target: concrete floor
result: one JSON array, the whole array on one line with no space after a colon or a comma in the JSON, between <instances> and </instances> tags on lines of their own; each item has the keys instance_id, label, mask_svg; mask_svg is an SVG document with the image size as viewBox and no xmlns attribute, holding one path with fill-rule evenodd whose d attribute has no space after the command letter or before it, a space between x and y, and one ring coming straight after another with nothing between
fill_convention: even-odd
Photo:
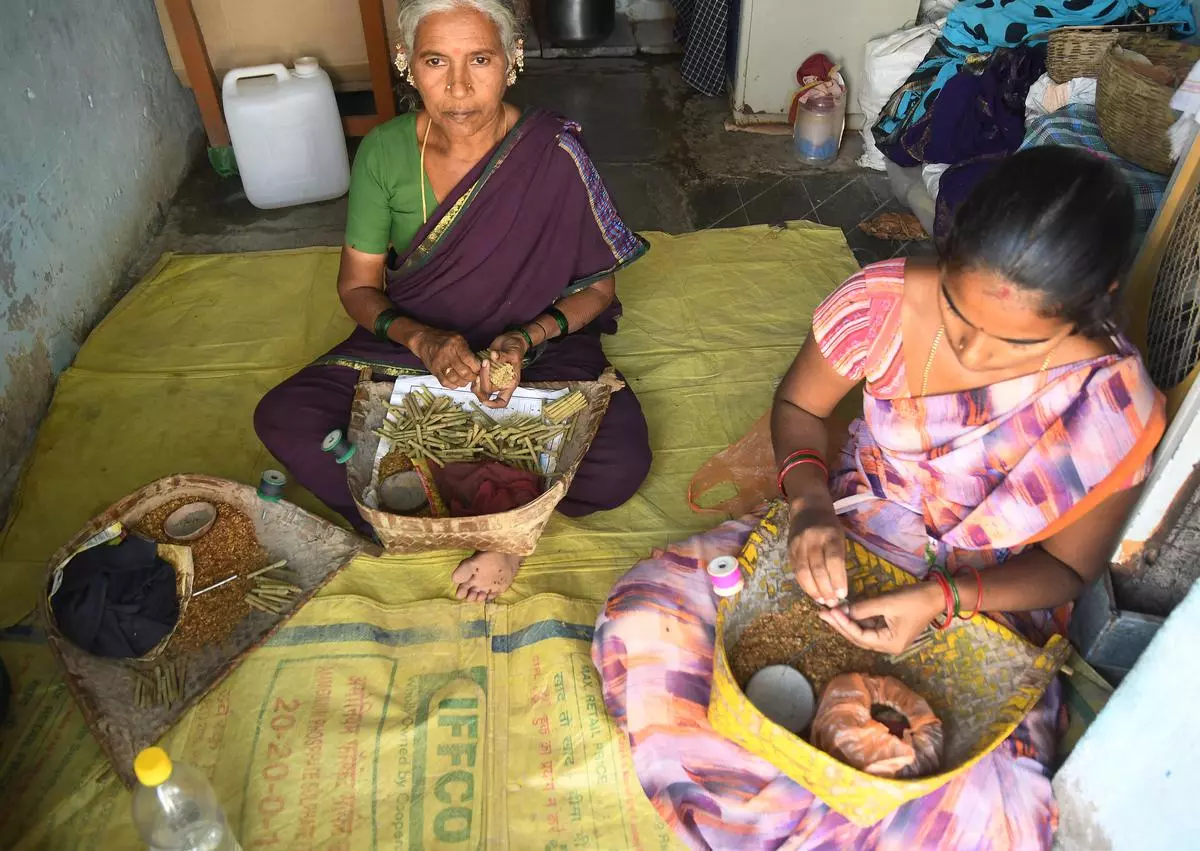
<instances>
[{"instance_id":1,"label":"concrete floor","mask_svg":"<svg viewBox=\"0 0 1200 851\"><path fill-rule=\"evenodd\" d=\"M863 171L852 164L860 149L857 134L848 132L842 156L829 168L815 169L801 165L790 152L790 138L726 132L722 123L730 116L727 99L702 97L684 85L673 59L638 58L535 61L510 94L515 104L547 106L581 122L590 151L628 224L635 229L679 233L713 227L730 227L806 219L841 228L860 263L929 250L928 243L905 244L874 239L857 230L858 223L882 211L897 209L884 174ZM341 244L346 199L273 211L261 211L248 204L238 179L219 179L206 162L200 162L166 213L163 229L148 246L133 275L141 275L164 250L188 253L231 252Z\"/></svg>"}]
</instances>

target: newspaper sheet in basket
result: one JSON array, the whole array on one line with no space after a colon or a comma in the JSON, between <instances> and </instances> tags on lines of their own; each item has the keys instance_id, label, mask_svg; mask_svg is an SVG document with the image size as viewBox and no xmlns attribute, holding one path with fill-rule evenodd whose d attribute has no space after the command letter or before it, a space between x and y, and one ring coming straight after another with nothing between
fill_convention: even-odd
<instances>
[{"instance_id":1,"label":"newspaper sheet in basket","mask_svg":"<svg viewBox=\"0 0 1200 851\"><path fill-rule=\"evenodd\" d=\"M760 614L786 608L803 593L789 571L787 549L788 522L786 505L779 501L751 535L739 559L746 576L744 589L735 597L722 600L718 610L714 658L714 676L708 716L715 730L770 762L860 827L871 825L906 802L929 793L967 769L1003 741L1034 706L1066 660L1071 648L1063 636L1055 636L1041 649L986 616L959 622L911 655L894 662L881 655L876 673L895 676L927 700L943 724L945 739L941 772L921 778L901 780L870 775L844 764L766 718L747 699L732 674L729 657L746 627ZM852 597L871 596L891 587L918 581L851 542L847 547L847 564Z\"/></svg>"}]
</instances>

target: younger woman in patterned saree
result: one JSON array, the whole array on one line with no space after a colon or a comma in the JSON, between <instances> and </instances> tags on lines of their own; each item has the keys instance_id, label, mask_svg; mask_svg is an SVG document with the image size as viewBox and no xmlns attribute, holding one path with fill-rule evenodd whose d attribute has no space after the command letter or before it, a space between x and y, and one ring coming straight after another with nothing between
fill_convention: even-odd
<instances>
[{"instance_id":1,"label":"younger woman in patterned saree","mask_svg":"<svg viewBox=\"0 0 1200 851\"><path fill-rule=\"evenodd\" d=\"M447 387L471 386L483 405L504 407L513 393L490 385L491 363L510 363L519 382L596 380L607 367L600 335L614 333L621 306L615 296L614 273L643 255L647 244L623 224L580 140L578 125L540 109L522 112L502 101L522 59L514 10L502 0L404 0L399 19L402 47L396 61L422 96L423 110L396 118L370 132L355 156L338 287L344 309L359 325L346 341L266 394L254 414L258 437L298 482L365 534L370 534L351 497L344 470L319 444L328 431L347 428L358 370L369 366L377 375L431 374ZM646 424L635 396L627 389L613 395L608 411L558 511L573 517L615 508L633 496L649 472L650 452ZM479 552L464 561L452 576L458 598L481 602L495 597L512 583L521 559L502 553ZM489 350L483 362L474 353Z\"/></svg>"},{"instance_id":2,"label":"younger woman in patterned saree","mask_svg":"<svg viewBox=\"0 0 1200 851\"><path fill-rule=\"evenodd\" d=\"M1164 405L1134 348L1113 326L1132 219L1130 192L1112 166L1073 148L1040 148L1013 156L977 188L960 210L937 266L899 260L870 265L835 291L815 312L811 333L779 389L771 420L774 448L791 517L790 557L799 585L826 608L823 619L852 642L883 653L899 652L946 610L940 583L924 582L846 605L846 536L921 579L927 577L930 556L951 570L963 608L1003 619L1038 644L1066 625L1071 603L1104 567L1164 428ZM909 802L870 828L857 828L765 762L718 736L707 724L715 608L703 564L717 555L736 552L754 522L749 517L638 566L619 582L600 618L593 648L611 714L628 729L638 776L659 811L694 848L1047 849L1057 818L1048 778L1062 699L1055 686L1008 740L967 772L925 798ZM825 459L826 420L844 396L864 381L864 412L839 457Z\"/></svg>"}]
</instances>

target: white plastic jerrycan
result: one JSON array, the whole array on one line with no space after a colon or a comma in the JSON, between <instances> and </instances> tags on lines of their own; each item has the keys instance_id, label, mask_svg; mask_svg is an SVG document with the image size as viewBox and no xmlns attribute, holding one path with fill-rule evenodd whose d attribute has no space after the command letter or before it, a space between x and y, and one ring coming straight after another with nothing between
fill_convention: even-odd
<instances>
[{"instance_id":1,"label":"white plastic jerrycan","mask_svg":"<svg viewBox=\"0 0 1200 851\"><path fill-rule=\"evenodd\" d=\"M269 209L333 199L348 191L350 175L345 138L330 78L313 57L300 57L291 72L283 63L235 69L225 75L222 86L224 110L238 167L248 199L255 207Z\"/></svg>"}]
</instances>

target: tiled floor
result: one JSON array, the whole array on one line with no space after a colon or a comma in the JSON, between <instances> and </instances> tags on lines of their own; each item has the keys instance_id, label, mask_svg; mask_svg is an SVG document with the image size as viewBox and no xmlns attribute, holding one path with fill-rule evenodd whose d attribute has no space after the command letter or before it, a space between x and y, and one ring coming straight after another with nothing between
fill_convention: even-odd
<instances>
[{"instance_id":1,"label":"tiled floor","mask_svg":"<svg viewBox=\"0 0 1200 851\"><path fill-rule=\"evenodd\" d=\"M873 238L859 230L859 224L881 213L904 210L891 196L888 184L874 175L851 172L818 174L727 182L699 189L691 198L697 228L730 227L758 224L775 225L789 221L806 220L842 229L848 244L861 264L895 256L921 253L933 250L930 243L895 242Z\"/></svg>"},{"instance_id":2,"label":"tiled floor","mask_svg":"<svg viewBox=\"0 0 1200 851\"><path fill-rule=\"evenodd\" d=\"M893 201L885 175L855 168L858 134L848 132L841 158L829 168L816 169L801 165L790 152L790 138L728 132L722 127L730 112L727 99L702 97L682 83L674 57L622 59L544 60L534 62L510 94L516 104L551 108L580 121L590 151L627 222L635 229L678 233L713 227L731 227L805 219L841 228L860 263L931 250L928 243L901 243L874 239L859 231L858 224L877 213L901 207ZM165 228L146 253L147 264L165 250L188 252L241 251L340 243L345 216L345 200L274 211L258 211L247 202L237 179L220 180L205 163L185 183L168 213Z\"/></svg>"},{"instance_id":3,"label":"tiled floor","mask_svg":"<svg viewBox=\"0 0 1200 851\"><path fill-rule=\"evenodd\" d=\"M729 104L724 98L705 98L690 90L680 79L673 60L641 60L610 62L592 60L569 63L542 62L514 89L513 96L518 103L551 107L581 121L590 150L627 221L635 228L682 232L711 227L731 227L806 219L841 228L861 264L893 256L932 250L929 243L910 244L873 239L858 230L858 224L880 212L903 209L893 198L885 175L853 166L860 145L856 133L847 133L843 156L830 168L817 169L800 164L790 152L790 138L727 132L722 125L729 116Z\"/></svg>"}]
</instances>

